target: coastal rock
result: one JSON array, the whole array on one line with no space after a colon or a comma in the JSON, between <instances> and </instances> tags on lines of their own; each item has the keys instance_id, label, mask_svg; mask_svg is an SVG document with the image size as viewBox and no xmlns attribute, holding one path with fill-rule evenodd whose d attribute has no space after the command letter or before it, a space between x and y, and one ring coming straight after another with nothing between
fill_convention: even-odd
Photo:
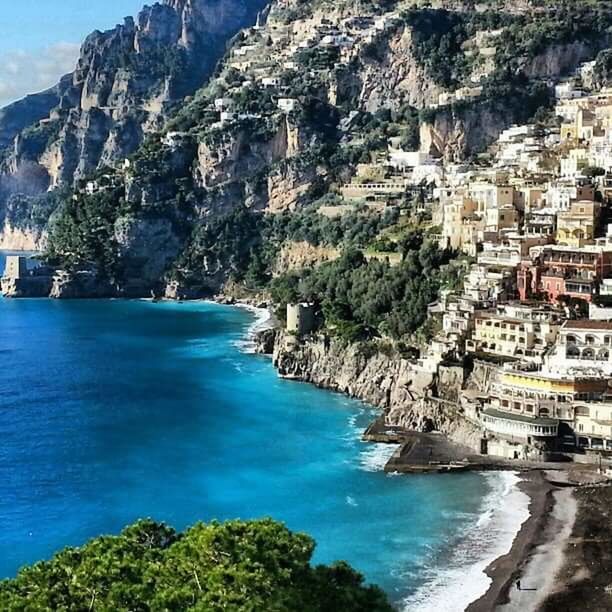
<instances>
[{"instance_id":1,"label":"coastal rock","mask_svg":"<svg viewBox=\"0 0 612 612\"><path fill-rule=\"evenodd\" d=\"M347 344L324 334L300 339L284 332L276 332L272 361L281 376L312 383L320 387L343 393L378 407L385 413L385 420L388 425L396 425L419 431L439 430L458 443L478 451L483 434L483 428L469 416L468 412L458 399L460 390L466 384L466 373L462 367L441 366L437 373L427 372L419 368L418 363L403 358L394 352L375 350L359 344Z\"/></svg>"},{"instance_id":2,"label":"coastal rock","mask_svg":"<svg viewBox=\"0 0 612 612\"><path fill-rule=\"evenodd\" d=\"M64 271L59 271L53 276L50 290L48 294L50 298L61 299L92 298L115 297L115 290L107 281L103 281L94 273L87 271L72 273Z\"/></svg>"},{"instance_id":3,"label":"coastal rock","mask_svg":"<svg viewBox=\"0 0 612 612\"><path fill-rule=\"evenodd\" d=\"M52 276L31 276L18 279L14 278L6 278L4 277L0 279L0 294L6 298L43 298L49 295L52 285Z\"/></svg>"},{"instance_id":4,"label":"coastal rock","mask_svg":"<svg viewBox=\"0 0 612 612\"><path fill-rule=\"evenodd\" d=\"M119 248L119 256L122 262L122 266L128 278L139 280L144 287L152 287L162 276L170 262L177 256L181 243L174 230L170 221L164 218L138 218L131 216L119 217L115 224L115 239Z\"/></svg>"},{"instance_id":5,"label":"coastal rock","mask_svg":"<svg viewBox=\"0 0 612 612\"><path fill-rule=\"evenodd\" d=\"M5 221L4 225L0 227L0 250L13 251L40 251L44 250L46 244L47 238L46 232L38 228L21 228L13 226L9 221Z\"/></svg>"},{"instance_id":6,"label":"coastal rock","mask_svg":"<svg viewBox=\"0 0 612 612\"><path fill-rule=\"evenodd\" d=\"M273 355L278 331L275 329L269 328L271 329L265 329L254 334L255 350L256 353L266 355Z\"/></svg>"}]
</instances>

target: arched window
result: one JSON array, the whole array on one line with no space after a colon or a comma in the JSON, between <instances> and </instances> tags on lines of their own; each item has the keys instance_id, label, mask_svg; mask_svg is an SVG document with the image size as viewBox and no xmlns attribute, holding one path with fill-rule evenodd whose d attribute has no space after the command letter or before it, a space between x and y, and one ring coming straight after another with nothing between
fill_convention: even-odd
<instances>
[{"instance_id":1,"label":"arched window","mask_svg":"<svg viewBox=\"0 0 612 612\"><path fill-rule=\"evenodd\" d=\"M595 354L594 350L590 348L587 348L583 350L582 355L582 359L585 360L594 360L595 356Z\"/></svg>"},{"instance_id":2,"label":"arched window","mask_svg":"<svg viewBox=\"0 0 612 612\"><path fill-rule=\"evenodd\" d=\"M580 352L576 345L568 345L567 348L566 352L566 356L571 359L579 359L580 357Z\"/></svg>"},{"instance_id":3,"label":"arched window","mask_svg":"<svg viewBox=\"0 0 612 612\"><path fill-rule=\"evenodd\" d=\"M577 341L576 336L572 335L567 335L566 339L566 343L569 344L576 344Z\"/></svg>"},{"instance_id":4,"label":"arched window","mask_svg":"<svg viewBox=\"0 0 612 612\"><path fill-rule=\"evenodd\" d=\"M595 337L591 335L587 335L585 339L585 340L588 345L592 345L595 344Z\"/></svg>"},{"instance_id":5,"label":"arched window","mask_svg":"<svg viewBox=\"0 0 612 612\"><path fill-rule=\"evenodd\" d=\"M601 349L598 354L598 360L603 361L607 361L609 358L609 351L606 349Z\"/></svg>"},{"instance_id":6,"label":"arched window","mask_svg":"<svg viewBox=\"0 0 612 612\"><path fill-rule=\"evenodd\" d=\"M590 416L590 412L589 407L585 406L576 406L575 408L575 412L576 416L584 416L588 417Z\"/></svg>"}]
</instances>

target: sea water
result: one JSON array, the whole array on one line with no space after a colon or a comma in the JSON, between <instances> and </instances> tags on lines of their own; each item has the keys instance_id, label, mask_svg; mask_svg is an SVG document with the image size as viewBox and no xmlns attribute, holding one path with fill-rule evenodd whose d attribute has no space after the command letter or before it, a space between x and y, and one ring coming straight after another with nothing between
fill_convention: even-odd
<instances>
[{"instance_id":1,"label":"sea water","mask_svg":"<svg viewBox=\"0 0 612 612\"><path fill-rule=\"evenodd\" d=\"M381 471L394 446L361 443L360 435L377 411L361 403L305 384L279 379L269 359L247 353L241 344L255 316L241 309L205 303L158 303L120 300L70 301L0 299L0 576L12 576L24 564L47 558L66 545L79 545L101 533L116 533L137 518L150 517L182 529L198 520L273 517L316 538L315 562L326 563L343 558L384 590L404 610L460 610L486 590L489 580L482 571L488 563L508 550L514 534L526 516L526 501L516 489L513 474L467 474L428 476L393 476Z\"/></svg>"}]
</instances>

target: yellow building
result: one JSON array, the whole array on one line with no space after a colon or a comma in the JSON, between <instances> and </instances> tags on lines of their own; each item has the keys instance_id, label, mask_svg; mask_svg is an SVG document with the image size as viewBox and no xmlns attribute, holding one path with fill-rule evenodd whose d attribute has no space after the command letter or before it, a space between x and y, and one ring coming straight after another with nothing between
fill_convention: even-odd
<instances>
[{"instance_id":1,"label":"yellow building","mask_svg":"<svg viewBox=\"0 0 612 612\"><path fill-rule=\"evenodd\" d=\"M569 210L561 212L557 216L557 226L556 239L557 243L578 248L594 243L596 222L599 216L600 208L600 203L585 200L572 203Z\"/></svg>"},{"instance_id":2,"label":"yellow building","mask_svg":"<svg viewBox=\"0 0 612 612\"><path fill-rule=\"evenodd\" d=\"M562 377L555 371L544 369L534 365L524 364L507 364L498 370L492 389L490 403L492 408L516 414L555 418L570 422L574 421L574 403L579 402L599 402L607 399L609 391L607 380L597 375L584 372L577 374L567 374Z\"/></svg>"},{"instance_id":3,"label":"yellow building","mask_svg":"<svg viewBox=\"0 0 612 612\"><path fill-rule=\"evenodd\" d=\"M522 305L518 306L508 305L499 308L495 311L479 311L474 314L474 328L471 338L466 341L466 351L471 352L481 352L503 357L541 361L544 353L555 341L561 325L560 313L549 308L538 308Z\"/></svg>"},{"instance_id":4,"label":"yellow building","mask_svg":"<svg viewBox=\"0 0 612 612\"><path fill-rule=\"evenodd\" d=\"M464 251L473 249L475 254L476 245L482 238L481 234L484 228L484 222L477 213L477 203L473 200L464 196L456 196L453 198L442 202L442 240L444 247L449 246L454 249L458 249Z\"/></svg>"},{"instance_id":5,"label":"yellow building","mask_svg":"<svg viewBox=\"0 0 612 612\"><path fill-rule=\"evenodd\" d=\"M590 141L595 136L600 136L604 135L603 131L599 126L599 122L594 112L585 108L577 111L574 121L570 121L561 125L561 137L562 141L573 140Z\"/></svg>"}]
</instances>

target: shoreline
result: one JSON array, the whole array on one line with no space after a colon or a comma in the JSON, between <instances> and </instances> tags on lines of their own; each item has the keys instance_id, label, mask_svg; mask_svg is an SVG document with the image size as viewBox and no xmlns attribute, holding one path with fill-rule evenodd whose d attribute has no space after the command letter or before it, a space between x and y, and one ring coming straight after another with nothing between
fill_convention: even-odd
<instances>
[{"instance_id":1,"label":"shoreline","mask_svg":"<svg viewBox=\"0 0 612 612\"><path fill-rule=\"evenodd\" d=\"M487 564L481 571L482 576L491 580L485 591L461 609L465 612L489 612L493 610L504 610L510 612L525 612L536 609L555 593L558 576L564 567L566 558L565 549L575 524L577 513L577 503L571 487L561 488L558 483L570 485L568 470L550 471L550 465L525 467L512 470L512 465L500 466L485 471L502 473L511 470L516 472L519 480L511 486L510 494L519 492L527 496L527 517L513 534L508 550L491 561L476 561L470 569L480 568L483 562ZM278 322L268 308L258 308L251 304L237 301L231 305L249 310L257 317L254 323L250 326L242 347L248 347L246 352L255 352L255 337L257 332L278 327ZM521 580L523 590L517 591L516 580ZM498 541L497 546L506 546L507 540L502 543ZM503 503L508 501L504 495L499 501ZM542 575L546 576L545 585L541 581ZM538 584L537 590L532 588L530 584ZM215 299L214 303L228 303ZM478 472L485 473L482 465ZM483 508L483 517L488 510ZM511 511L521 511L515 507ZM552 473L556 484L552 482ZM401 610L410 609L403 606Z\"/></svg>"},{"instance_id":2,"label":"shoreline","mask_svg":"<svg viewBox=\"0 0 612 612\"><path fill-rule=\"evenodd\" d=\"M489 563L481 572L492 580L486 591L464 608L465 612L487 612L498 609L502 610L526 612L544 604L549 597L559 591L558 577L567 562L565 548L570 538L576 522L578 504L571 488L562 488L551 481L551 476L544 467L518 473L520 481L512 486L528 496L528 517L519 527L514 536L509 550ZM193 300L240 308L251 313L255 318L237 344L239 349L248 354L256 353L256 335L260 332L278 327L278 321L269 308L238 300L231 304L217 297L212 299ZM555 473L557 483L562 482L565 471ZM524 590L518 592L515 583L520 578Z\"/></svg>"},{"instance_id":3,"label":"shoreline","mask_svg":"<svg viewBox=\"0 0 612 612\"><path fill-rule=\"evenodd\" d=\"M509 595L516 590L515 581L519 580L524 581L523 573L536 549L543 543L542 539L546 531L545 526L549 519L554 506L553 492L555 488L547 479L543 470L535 470L520 474L521 481L517 484L518 489L529 497L528 510L529 516L522 524L515 535L510 548L505 554L497 558L483 571L492 581L486 592L466 608L466 612L487 612L498 608L503 609L505 605L512 601Z\"/></svg>"}]
</instances>

